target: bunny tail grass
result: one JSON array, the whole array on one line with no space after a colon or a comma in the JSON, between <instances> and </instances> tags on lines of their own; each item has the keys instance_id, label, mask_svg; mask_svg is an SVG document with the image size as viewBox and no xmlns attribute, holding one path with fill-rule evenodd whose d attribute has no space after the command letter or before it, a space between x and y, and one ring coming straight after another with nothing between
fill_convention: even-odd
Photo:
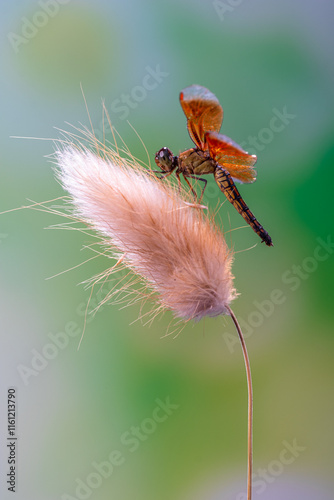
<instances>
[{"instance_id":1,"label":"bunny tail grass","mask_svg":"<svg viewBox=\"0 0 334 500\"><path fill-rule=\"evenodd\" d=\"M253 440L252 436L253 418L253 394L251 372L250 368L250 364L248 354L245 342L241 329L236 317L228 305L227 308L237 330L239 337L243 353L247 377L248 393L248 463L247 496L247 500L251 500L252 496L252 470Z\"/></svg>"},{"instance_id":2,"label":"bunny tail grass","mask_svg":"<svg viewBox=\"0 0 334 500\"><path fill-rule=\"evenodd\" d=\"M155 293L155 299L162 310L171 310L176 318L198 320L206 316L214 317L223 314L229 314L226 307L236 296L231 268L234 253L228 248L222 233L209 216L188 206L185 202L186 198L170 184L161 182L148 170L140 166L137 162L123 159L114 151L109 150L107 157L101 158L83 147L78 148L73 145L66 145L55 152L59 178L64 188L71 196L76 215L102 235L104 245L110 249L110 254L117 253L117 258L124 256L123 263L146 283L147 287Z\"/></svg>"}]
</instances>

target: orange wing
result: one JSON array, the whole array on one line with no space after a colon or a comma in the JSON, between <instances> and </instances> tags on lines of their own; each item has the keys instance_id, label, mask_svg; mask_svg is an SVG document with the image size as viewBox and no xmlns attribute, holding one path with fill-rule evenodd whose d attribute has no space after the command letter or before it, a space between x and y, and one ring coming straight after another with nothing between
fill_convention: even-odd
<instances>
[{"instance_id":1,"label":"orange wing","mask_svg":"<svg viewBox=\"0 0 334 500\"><path fill-rule=\"evenodd\" d=\"M256 181L256 171L252 168L257 160L257 156L249 154L240 147L240 146L227 136L214 132L208 132L205 136L205 140L208 146L210 156L228 171L234 180L245 183L250 183Z\"/></svg>"},{"instance_id":2,"label":"orange wing","mask_svg":"<svg viewBox=\"0 0 334 500\"><path fill-rule=\"evenodd\" d=\"M219 132L222 124L223 116L223 110L218 100L214 94L204 87L197 85L191 85L180 92L180 103L187 119L187 124L189 135L198 148L202 150L207 150L207 146L205 138L206 132L211 131Z\"/></svg>"}]
</instances>

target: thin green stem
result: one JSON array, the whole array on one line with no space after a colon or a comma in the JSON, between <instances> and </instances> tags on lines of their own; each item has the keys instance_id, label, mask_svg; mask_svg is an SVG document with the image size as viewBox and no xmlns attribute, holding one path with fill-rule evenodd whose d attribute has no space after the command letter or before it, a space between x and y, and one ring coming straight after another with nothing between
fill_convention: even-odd
<instances>
[{"instance_id":1,"label":"thin green stem","mask_svg":"<svg viewBox=\"0 0 334 500\"><path fill-rule=\"evenodd\" d=\"M251 500L252 496L252 466L253 444L252 430L253 426L253 394L251 372L249 359L247 350L243 335L239 324L236 317L231 309L228 306L227 308L234 323L238 333L243 353L247 377L248 393L248 466L247 489L247 500Z\"/></svg>"}]
</instances>

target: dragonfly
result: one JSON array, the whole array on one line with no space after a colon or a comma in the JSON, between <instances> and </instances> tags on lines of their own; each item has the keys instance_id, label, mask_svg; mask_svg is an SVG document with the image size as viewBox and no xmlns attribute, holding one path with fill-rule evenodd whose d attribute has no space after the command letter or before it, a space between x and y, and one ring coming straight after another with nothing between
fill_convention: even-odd
<instances>
[{"instance_id":1,"label":"dragonfly","mask_svg":"<svg viewBox=\"0 0 334 500\"><path fill-rule=\"evenodd\" d=\"M199 85L192 85L180 91L180 103L187 120L187 126L190 137L196 146L183 152L176 157L167 146L162 148L155 154L155 161L160 170L155 172L160 174L160 178L164 178L175 172L180 187L181 183L180 176L182 175L199 205L208 182L201 175L213 174L218 186L239 213L258 235L267 246L273 246L272 240L268 233L258 221L246 204L239 192L234 182L251 183L256 180L256 173L254 166L257 160L257 156L248 154L242 147L228 137L219 133L223 119L223 109L215 95L208 89ZM195 190L188 178L201 181L204 185L199 200Z\"/></svg>"}]
</instances>

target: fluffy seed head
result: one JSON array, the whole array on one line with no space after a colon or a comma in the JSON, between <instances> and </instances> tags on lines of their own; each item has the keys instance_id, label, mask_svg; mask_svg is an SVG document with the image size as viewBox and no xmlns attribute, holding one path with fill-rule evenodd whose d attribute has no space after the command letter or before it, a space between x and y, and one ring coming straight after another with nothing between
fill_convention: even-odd
<instances>
[{"instance_id":1,"label":"fluffy seed head","mask_svg":"<svg viewBox=\"0 0 334 500\"><path fill-rule=\"evenodd\" d=\"M227 307L236 295L231 271L232 253L228 248L221 232L202 210L187 206L185 200L167 180L159 180L148 170L140 166L135 161L122 159L115 151L109 151L103 158L83 147L79 148L70 144L58 149L56 153L59 177L64 188L70 194L78 216L103 235L104 243L110 244L111 254L116 251L123 256L123 262L137 274L142 277L150 289L156 292L156 298L162 308L172 310L175 316L184 319L200 319L205 316L215 316L228 313Z\"/></svg>"}]
</instances>

